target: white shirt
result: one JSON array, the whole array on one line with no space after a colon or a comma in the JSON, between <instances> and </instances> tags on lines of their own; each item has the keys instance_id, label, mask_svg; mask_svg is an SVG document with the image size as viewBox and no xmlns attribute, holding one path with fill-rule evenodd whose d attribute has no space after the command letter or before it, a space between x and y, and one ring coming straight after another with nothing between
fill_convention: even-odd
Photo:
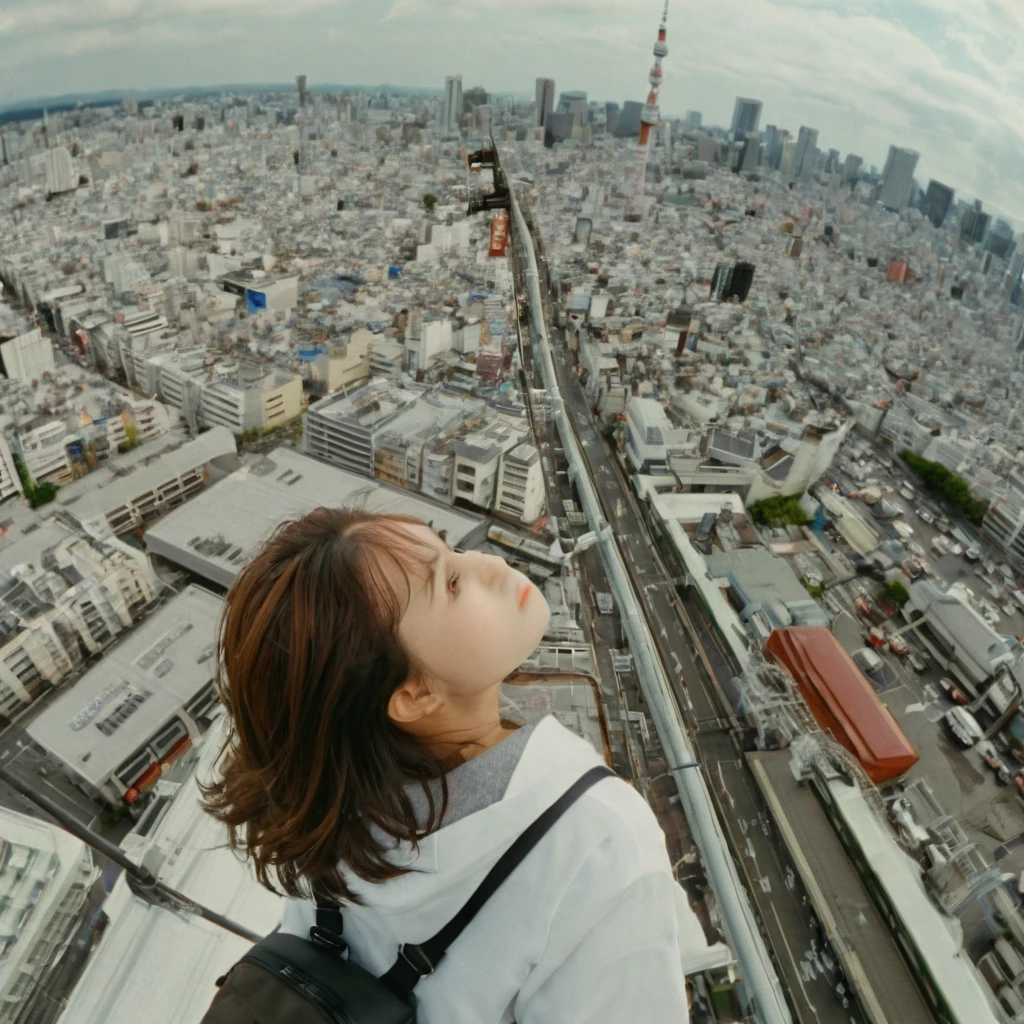
<instances>
[{"instance_id":1,"label":"white shirt","mask_svg":"<svg viewBox=\"0 0 1024 1024\"><path fill-rule=\"evenodd\" d=\"M625 781L609 778L594 785L568 810L497 891L451 947L435 972L417 984L418 1024L618 1024L632 1020L649 1024L687 1024L684 973L723 960L724 947L708 947L701 927L671 871L663 834L647 802ZM422 839L418 853L402 844L391 858L415 870L382 884L370 884L348 875L350 886L367 905L343 907L345 937L352 959L379 977L395 963L399 943L423 943L453 917L512 841L583 773L601 761L591 745L549 716L534 729L502 799ZM306 937L316 918L312 902L287 899L281 930Z\"/></svg>"}]
</instances>

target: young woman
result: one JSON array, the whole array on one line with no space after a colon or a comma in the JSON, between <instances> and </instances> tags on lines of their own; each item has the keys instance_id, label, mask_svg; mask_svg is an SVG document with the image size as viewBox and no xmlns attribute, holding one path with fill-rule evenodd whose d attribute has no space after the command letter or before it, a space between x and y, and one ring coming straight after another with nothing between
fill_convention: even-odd
<instances>
[{"instance_id":1,"label":"young woman","mask_svg":"<svg viewBox=\"0 0 1024 1024\"><path fill-rule=\"evenodd\" d=\"M551 615L542 592L499 557L451 548L420 519L351 509L320 509L282 525L230 588L221 629L219 687L230 725L220 779L205 790L206 808L228 826L232 845L248 854L262 883L289 896L281 928L306 937L314 922L311 882L341 901L350 956L379 977L394 964L399 944L425 941L453 916L516 836L600 758L590 745L549 716L532 727L518 724L500 703L500 684L538 646ZM592 787L537 845L416 989L419 1024L573 1024L577 1022L686 1022L684 963L707 948L699 925L672 876L663 835L645 800L624 781L609 778Z\"/></svg>"}]
</instances>

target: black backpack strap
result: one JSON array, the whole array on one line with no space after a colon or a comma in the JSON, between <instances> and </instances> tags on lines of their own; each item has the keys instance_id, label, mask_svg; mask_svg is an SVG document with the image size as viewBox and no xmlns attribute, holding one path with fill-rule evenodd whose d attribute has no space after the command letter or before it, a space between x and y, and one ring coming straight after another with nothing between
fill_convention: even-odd
<instances>
[{"instance_id":1,"label":"black backpack strap","mask_svg":"<svg viewBox=\"0 0 1024 1024\"><path fill-rule=\"evenodd\" d=\"M342 955L347 949L347 944L342 936L343 932L343 917L339 904L330 898L315 882L313 888L313 895L316 901L316 924L310 929L309 938L314 944L322 946Z\"/></svg>"},{"instance_id":2,"label":"black backpack strap","mask_svg":"<svg viewBox=\"0 0 1024 1024\"><path fill-rule=\"evenodd\" d=\"M602 765L590 769L528 827L503 854L472 895L454 917L431 938L420 944L405 944L400 947L398 961L380 980L398 995L408 996L421 978L433 972L449 947L493 894L562 815L592 786L606 777L614 777L614 772Z\"/></svg>"}]
</instances>

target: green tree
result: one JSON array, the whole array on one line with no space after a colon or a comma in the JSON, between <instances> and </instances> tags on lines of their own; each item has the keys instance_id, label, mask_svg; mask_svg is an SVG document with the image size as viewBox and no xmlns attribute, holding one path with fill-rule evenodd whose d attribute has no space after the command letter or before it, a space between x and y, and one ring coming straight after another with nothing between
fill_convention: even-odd
<instances>
[{"instance_id":1,"label":"green tree","mask_svg":"<svg viewBox=\"0 0 1024 1024\"><path fill-rule=\"evenodd\" d=\"M922 458L908 449L900 451L900 457L915 474L927 492L976 525L980 525L988 508L988 502L975 498L965 480L939 463Z\"/></svg>"},{"instance_id":2,"label":"green tree","mask_svg":"<svg viewBox=\"0 0 1024 1024\"><path fill-rule=\"evenodd\" d=\"M423 203L428 213L433 213L433 212L438 200L437 196L430 193L428 193L423 196Z\"/></svg>"},{"instance_id":3,"label":"green tree","mask_svg":"<svg viewBox=\"0 0 1024 1024\"><path fill-rule=\"evenodd\" d=\"M799 504L800 495L785 495L760 500L752 503L748 508L749 512L755 523L762 526L777 527L788 525L806 525L811 521Z\"/></svg>"},{"instance_id":4,"label":"green tree","mask_svg":"<svg viewBox=\"0 0 1024 1024\"><path fill-rule=\"evenodd\" d=\"M902 608L905 603L909 600L909 594L905 587L898 581L895 580L886 582L883 589L887 595L897 607Z\"/></svg>"},{"instance_id":5,"label":"green tree","mask_svg":"<svg viewBox=\"0 0 1024 1024\"><path fill-rule=\"evenodd\" d=\"M56 496L58 489L56 485L50 482L44 482L36 487L30 500L30 504L32 508L38 508L52 501Z\"/></svg>"}]
</instances>

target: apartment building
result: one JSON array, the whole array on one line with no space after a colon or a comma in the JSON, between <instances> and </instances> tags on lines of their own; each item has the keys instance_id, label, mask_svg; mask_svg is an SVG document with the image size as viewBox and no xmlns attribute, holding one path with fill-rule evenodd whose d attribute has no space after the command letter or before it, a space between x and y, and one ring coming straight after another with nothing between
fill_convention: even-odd
<instances>
[{"instance_id":1,"label":"apartment building","mask_svg":"<svg viewBox=\"0 0 1024 1024\"><path fill-rule=\"evenodd\" d=\"M539 519L545 509L545 495L544 478L538 448L523 442L505 454L500 463L496 488L495 511L512 517L524 524L532 524Z\"/></svg>"},{"instance_id":2,"label":"apartment building","mask_svg":"<svg viewBox=\"0 0 1024 1024\"><path fill-rule=\"evenodd\" d=\"M40 994L46 992L60 958L60 954L90 910L89 898L101 875L89 848L80 840L48 822L0 807L0 1024L17 1024L34 1018L32 1008L40 1008Z\"/></svg>"}]
</instances>

